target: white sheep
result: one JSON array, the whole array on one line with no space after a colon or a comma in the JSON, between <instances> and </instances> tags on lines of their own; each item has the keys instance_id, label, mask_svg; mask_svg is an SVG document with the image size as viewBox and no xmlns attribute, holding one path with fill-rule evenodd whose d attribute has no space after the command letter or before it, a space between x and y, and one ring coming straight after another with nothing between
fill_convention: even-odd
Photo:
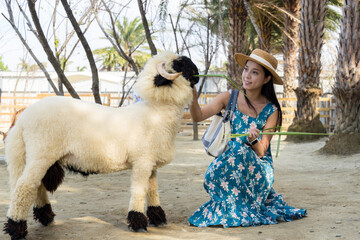
<instances>
[{"instance_id":1,"label":"white sheep","mask_svg":"<svg viewBox=\"0 0 360 240\"><path fill-rule=\"evenodd\" d=\"M10 187L11 201L7 216L8 220L4 227L4 231L11 235L12 239L24 239L27 233L27 226L26 222L29 209L34 203L34 218L39 221L45 226L52 222L55 216L53 212L46 191L54 192L61 183L64 176L64 168L87 175L97 173L106 173L115 172L127 169L132 169L131 182L131 197L129 206L128 219L129 227L135 231L146 230L148 222L157 226L166 223L165 213L160 206L156 176L157 169L172 161L175 153L174 140L179 127L184 107L192 100L192 89L198 81L198 71L195 65L189 58L168 52L164 52L150 59L137 79L135 89L144 101L122 108L113 108L66 97L49 97L29 106L20 116L13 128L9 131L5 143L5 151L10 179ZM147 218L145 214L145 202L147 198Z\"/></svg>"}]
</instances>

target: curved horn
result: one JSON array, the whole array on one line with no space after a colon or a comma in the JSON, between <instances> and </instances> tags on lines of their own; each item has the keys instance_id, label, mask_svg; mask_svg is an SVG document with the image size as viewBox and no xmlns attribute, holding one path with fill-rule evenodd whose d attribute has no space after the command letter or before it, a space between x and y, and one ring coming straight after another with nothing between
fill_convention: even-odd
<instances>
[{"instance_id":1,"label":"curved horn","mask_svg":"<svg viewBox=\"0 0 360 240\"><path fill-rule=\"evenodd\" d=\"M157 70L160 75L165 78L169 80L173 80L180 76L182 73L183 72L175 73L168 73L165 69L165 63L163 62L161 62L157 64Z\"/></svg>"}]
</instances>

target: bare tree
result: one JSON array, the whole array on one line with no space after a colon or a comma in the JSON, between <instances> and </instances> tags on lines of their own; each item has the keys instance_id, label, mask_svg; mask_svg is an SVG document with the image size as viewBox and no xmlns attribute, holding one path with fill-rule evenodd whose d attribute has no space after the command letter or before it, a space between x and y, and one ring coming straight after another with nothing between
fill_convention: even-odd
<instances>
[{"instance_id":1,"label":"bare tree","mask_svg":"<svg viewBox=\"0 0 360 240\"><path fill-rule=\"evenodd\" d=\"M37 13L35 7L35 1L28 0L27 3L31 17L31 21L20 4L16 1L20 12L23 16L26 22L28 28L34 35L37 38L45 52L49 61L53 67L58 76L59 86L59 90L57 89L42 63L39 61L29 45L21 34L18 28L16 27L12 12L11 0L7 0L6 2L9 14L9 19L4 16L12 26L17 33L21 41L44 73L54 91L58 95L63 95L62 84L66 87L71 96L79 99L79 96L66 77L64 73L66 64L80 41L83 45L91 66L93 75L93 90L95 102L101 103L99 92L97 71L95 63L89 46L84 35L93 20L90 15L92 14L91 7L83 12L85 13L80 18L79 22L75 19L73 15L71 16L69 11L66 11L75 29L68 35L66 35L66 39L59 49L59 40L56 35L56 17L59 0L55 0L54 5L52 21L53 29L54 47L55 51L54 53L49 44L50 40L47 39L43 30ZM68 54L66 54L66 48L71 38L77 31L78 39ZM78 24L82 24L86 22L84 30L82 32ZM69 8L66 9L66 1L63 3L65 10L69 10ZM63 56L61 57L62 52L65 52Z\"/></svg>"},{"instance_id":2,"label":"bare tree","mask_svg":"<svg viewBox=\"0 0 360 240\"><path fill-rule=\"evenodd\" d=\"M63 6L65 10L67 15L69 18L76 33L82 44L87 56L90 66L92 74L92 90L94 97L96 103L101 104L101 100L99 92L99 82L98 73L94 58L92 52L88 43L82 31L81 30L79 25L75 18L69 5L67 1L68 0L61 0Z\"/></svg>"},{"instance_id":3,"label":"bare tree","mask_svg":"<svg viewBox=\"0 0 360 240\"><path fill-rule=\"evenodd\" d=\"M174 21L171 15L172 14L168 14L172 29L175 41L175 45L177 54L182 54L186 51L188 54L189 58L191 58L191 53L190 49L194 46L198 44L194 42L191 46L187 43L191 41L187 40L192 36L193 29L195 25L197 22L193 20L190 19L191 23L189 27L188 25L185 31L181 26L180 21L181 19L185 21L184 15L183 17L184 9L188 7L189 7L189 0L186 0L180 4L180 7L177 13L175 23ZM196 14L195 10L189 8L189 10L193 10L191 14ZM178 34L181 39L180 41L178 38Z\"/></svg>"},{"instance_id":4,"label":"bare tree","mask_svg":"<svg viewBox=\"0 0 360 240\"><path fill-rule=\"evenodd\" d=\"M138 0L138 5L139 9L143 24L146 36L147 41L149 45L151 52L151 54L152 56L157 55L157 50L153 41L152 42L152 38L148 23L146 16L146 12L144 8L144 4L142 0Z\"/></svg>"},{"instance_id":5,"label":"bare tree","mask_svg":"<svg viewBox=\"0 0 360 240\"><path fill-rule=\"evenodd\" d=\"M34 24L37 31L38 38L47 56L49 61L58 75L60 81L64 84L68 91L71 96L75 98L80 99L79 95L77 93L68 80L65 75L62 69L61 68L60 64L56 59L51 49L43 31L36 11L35 6L35 2L31 0L28 0L28 5L31 16Z\"/></svg>"},{"instance_id":6,"label":"bare tree","mask_svg":"<svg viewBox=\"0 0 360 240\"><path fill-rule=\"evenodd\" d=\"M39 60L34 53L29 45L26 40L21 33L15 23L12 9L11 4L11 0L6 0L6 4L9 16L9 18L7 18L2 12L3 17L7 20L12 27L27 50L39 67L43 72L47 80L54 91L56 95L60 95L60 93L55 85L52 80L48 72L45 67Z\"/></svg>"},{"instance_id":7,"label":"bare tree","mask_svg":"<svg viewBox=\"0 0 360 240\"><path fill-rule=\"evenodd\" d=\"M58 27L62 24L58 25L56 24L57 18L57 13L58 5L60 0L56 0L54 7L52 24L53 28L53 38L55 54L57 61L61 64L61 68L65 71L68 62L70 58L74 52L80 42L80 38L76 40L76 41L67 53L67 49L70 41L73 37L76 31L73 28L68 34L68 21L65 22L65 27L66 37L61 45L60 40L57 36ZM89 28L94 18L91 18L92 14L92 7L88 7L84 12L79 19L78 22L79 25L85 25L85 26L83 31L84 35ZM59 90L63 95L63 85L61 81L58 81Z\"/></svg>"},{"instance_id":8,"label":"bare tree","mask_svg":"<svg viewBox=\"0 0 360 240\"><path fill-rule=\"evenodd\" d=\"M117 16L114 17L112 11L104 0L101 0L102 4L105 8L106 13L107 12L110 19L110 23L111 33L109 34L105 29L99 18L98 13L93 6L93 9L97 23L100 28L105 36L110 42L114 48L122 58L128 62L134 71L137 76L139 73L139 69L137 65L131 55L132 54L134 50L129 52L130 53L126 53L121 46L120 42L119 37L117 34L116 27L116 20ZM92 1L92 5L94 6L94 1Z\"/></svg>"},{"instance_id":9,"label":"bare tree","mask_svg":"<svg viewBox=\"0 0 360 240\"><path fill-rule=\"evenodd\" d=\"M202 31L198 31L197 34L198 32L197 37L198 35L197 41L202 47L203 58L205 63L203 74L206 75L208 74L213 60L216 53L219 50L221 43L219 39L211 33L210 29L211 25L211 16L207 14L207 23L206 28ZM197 94L199 98L201 94L206 81L209 79L205 76L203 77L202 77L200 85L197 92ZM198 140L198 132L197 123L193 123L193 138L194 140ZM203 31L207 32L206 33L204 38L204 36ZM208 1L204 0L204 3Z\"/></svg>"}]
</instances>

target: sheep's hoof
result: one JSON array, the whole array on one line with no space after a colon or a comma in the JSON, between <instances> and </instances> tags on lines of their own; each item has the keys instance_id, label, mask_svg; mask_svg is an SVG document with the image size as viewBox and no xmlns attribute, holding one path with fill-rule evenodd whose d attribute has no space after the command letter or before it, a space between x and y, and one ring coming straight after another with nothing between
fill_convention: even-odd
<instances>
[{"instance_id":1,"label":"sheep's hoof","mask_svg":"<svg viewBox=\"0 0 360 240\"><path fill-rule=\"evenodd\" d=\"M165 225L167 221L166 222L166 217L165 213L161 207L162 206L149 206L147 211L147 215L149 219L149 223L152 225L158 226Z\"/></svg>"},{"instance_id":2,"label":"sheep's hoof","mask_svg":"<svg viewBox=\"0 0 360 240\"><path fill-rule=\"evenodd\" d=\"M130 211L128 214L127 220L129 225L128 226L129 229L136 232L147 232L147 227L148 223L147 218L143 213L134 211Z\"/></svg>"},{"instance_id":3,"label":"sheep's hoof","mask_svg":"<svg viewBox=\"0 0 360 240\"><path fill-rule=\"evenodd\" d=\"M35 220L40 222L43 226L47 226L52 222L53 222L55 214L52 210L52 208L50 204L47 204L42 207L38 208L33 207L33 216Z\"/></svg>"},{"instance_id":4,"label":"sheep's hoof","mask_svg":"<svg viewBox=\"0 0 360 240\"><path fill-rule=\"evenodd\" d=\"M18 240L25 239L25 238L27 234L27 224L26 220L15 221L10 218L8 218L8 222L4 224L4 228L3 231L8 234L10 235L12 240Z\"/></svg>"}]
</instances>

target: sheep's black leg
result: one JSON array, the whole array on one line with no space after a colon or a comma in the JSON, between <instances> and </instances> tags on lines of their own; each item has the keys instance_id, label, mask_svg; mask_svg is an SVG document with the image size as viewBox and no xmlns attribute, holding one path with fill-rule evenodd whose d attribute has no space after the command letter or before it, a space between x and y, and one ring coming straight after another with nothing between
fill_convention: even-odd
<instances>
[{"instance_id":1,"label":"sheep's black leg","mask_svg":"<svg viewBox=\"0 0 360 240\"><path fill-rule=\"evenodd\" d=\"M4 232L10 235L11 236L11 240L16 240L25 239L26 236L28 232L27 231L27 224L26 220L15 221L10 218L9 217L7 223L4 224Z\"/></svg>"},{"instance_id":2,"label":"sheep's black leg","mask_svg":"<svg viewBox=\"0 0 360 240\"><path fill-rule=\"evenodd\" d=\"M127 220L129 225L128 224L128 228L136 232L141 231L147 231L147 228L148 222L147 218L143 213L134 211L130 211L128 214Z\"/></svg>"},{"instance_id":3,"label":"sheep's black leg","mask_svg":"<svg viewBox=\"0 0 360 240\"><path fill-rule=\"evenodd\" d=\"M52 208L50 202L48 198L46 189L44 185L42 183L38 189L37 196L35 202L33 206L33 218L37 221L38 221L44 226L48 226L54 220L55 214L52 210Z\"/></svg>"},{"instance_id":4,"label":"sheep's black leg","mask_svg":"<svg viewBox=\"0 0 360 240\"><path fill-rule=\"evenodd\" d=\"M160 201L158 192L157 177L156 179L157 171L153 170L149 180L149 188L147 198L148 202L148 206L147 215L149 219L149 223L156 226L162 225L166 224L166 218L165 213L161 207L160 206Z\"/></svg>"},{"instance_id":5,"label":"sheep's black leg","mask_svg":"<svg viewBox=\"0 0 360 240\"><path fill-rule=\"evenodd\" d=\"M39 208L35 207L33 209L33 215L35 220L40 222L43 226L48 226L54 220L55 214L52 210L52 208L50 204L47 204L42 207Z\"/></svg>"},{"instance_id":6,"label":"sheep's black leg","mask_svg":"<svg viewBox=\"0 0 360 240\"><path fill-rule=\"evenodd\" d=\"M152 171L152 166L143 164L143 162L147 163L152 161L152 159L143 158L142 161L138 161L133 165L131 179L131 196L128 217L127 219L129 224L129 228L135 231L147 230L148 220L144 213L146 197L148 191L149 181Z\"/></svg>"},{"instance_id":7,"label":"sheep's black leg","mask_svg":"<svg viewBox=\"0 0 360 240\"><path fill-rule=\"evenodd\" d=\"M149 206L147 211L147 215L149 219L149 223L156 226L162 225L166 224L166 217L165 213L161 207L159 206Z\"/></svg>"}]
</instances>

